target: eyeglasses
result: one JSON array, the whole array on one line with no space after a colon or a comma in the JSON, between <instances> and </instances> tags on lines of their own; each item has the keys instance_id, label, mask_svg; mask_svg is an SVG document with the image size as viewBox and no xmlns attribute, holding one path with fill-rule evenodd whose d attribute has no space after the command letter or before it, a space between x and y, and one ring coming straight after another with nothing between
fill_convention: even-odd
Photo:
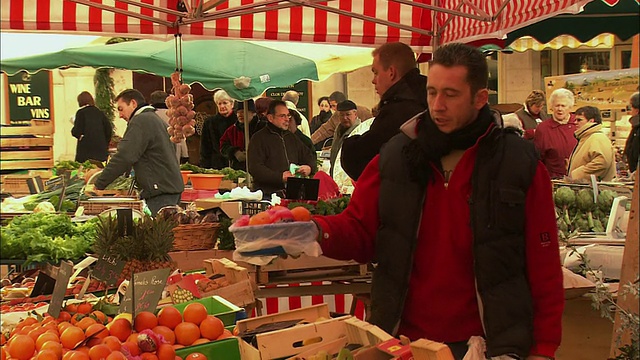
<instances>
[{"instance_id":1,"label":"eyeglasses","mask_svg":"<svg viewBox=\"0 0 640 360\"><path fill-rule=\"evenodd\" d=\"M274 115L274 116L284 120L285 119L291 119L291 115L289 114L281 114L277 115Z\"/></svg>"},{"instance_id":2,"label":"eyeglasses","mask_svg":"<svg viewBox=\"0 0 640 360\"><path fill-rule=\"evenodd\" d=\"M629 105L626 106L626 111L631 111L632 109L633 108Z\"/></svg>"}]
</instances>

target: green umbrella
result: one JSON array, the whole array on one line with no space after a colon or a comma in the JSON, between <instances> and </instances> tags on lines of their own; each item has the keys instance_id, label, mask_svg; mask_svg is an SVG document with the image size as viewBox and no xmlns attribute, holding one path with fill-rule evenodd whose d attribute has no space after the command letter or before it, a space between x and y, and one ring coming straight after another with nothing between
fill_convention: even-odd
<instances>
[{"instance_id":1,"label":"green umbrella","mask_svg":"<svg viewBox=\"0 0 640 360\"><path fill-rule=\"evenodd\" d=\"M10 75L24 70L32 73L40 70L70 67L109 67L149 73L167 77L176 71L176 63L181 57L184 83L198 82L210 90L221 88L227 91L230 96L238 100L244 100L258 96L269 88L291 85L301 80L321 81L333 73L353 70L371 63L371 49L329 45L228 40L202 40L182 41L181 45L182 51L177 51L175 41L140 40L109 45L89 46L65 49L57 52L12 59L3 60L0 65L0 69Z\"/></svg>"},{"instance_id":2,"label":"green umbrella","mask_svg":"<svg viewBox=\"0 0 640 360\"><path fill-rule=\"evenodd\" d=\"M620 0L613 6L606 4L604 0L595 0L585 5L584 11L578 14L572 14L558 15L511 32L507 36L506 45L510 44L514 41L524 36L531 36L541 43L546 43L561 35L570 35L584 43L603 33L612 33L622 40L626 40L639 33L640 25L639 3L634 0Z\"/></svg>"}]
</instances>

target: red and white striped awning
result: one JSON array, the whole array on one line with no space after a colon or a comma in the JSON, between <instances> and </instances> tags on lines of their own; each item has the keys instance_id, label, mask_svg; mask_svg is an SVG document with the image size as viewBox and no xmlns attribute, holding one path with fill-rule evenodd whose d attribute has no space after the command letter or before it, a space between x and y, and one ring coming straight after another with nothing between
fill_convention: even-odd
<instances>
[{"instance_id":1,"label":"red and white striped awning","mask_svg":"<svg viewBox=\"0 0 640 360\"><path fill-rule=\"evenodd\" d=\"M166 39L176 33L182 33L187 40L194 37L217 38L254 39L368 45L399 41L415 46L435 45L454 41L467 42L489 38L498 38L515 29L560 13L577 13L588 0L324 0L163 0L1 0L0 27L3 31L19 31L91 34L144 38ZM437 34L438 43L432 44L433 34ZM178 2L185 5L178 11Z\"/></svg>"}]
</instances>

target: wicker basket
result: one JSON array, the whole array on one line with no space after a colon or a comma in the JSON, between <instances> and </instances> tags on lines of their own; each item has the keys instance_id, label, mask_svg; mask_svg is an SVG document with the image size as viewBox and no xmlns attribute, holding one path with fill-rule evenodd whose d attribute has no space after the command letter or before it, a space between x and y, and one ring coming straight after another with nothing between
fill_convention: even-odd
<instances>
[{"instance_id":1,"label":"wicker basket","mask_svg":"<svg viewBox=\"0 0 640 360\"><path fill-rule=\"evenodd\" d=\"M79 201L79 206L84 206L84 214L89 215L97 215L101 213L106 210L113 208L130 208L135 210L142 211L143 209L143 202L139 200L124 200L126 201L109 202L87 201Z\"/></svg>"},{"instance_id":2,"label":"wicker basket","mask_svg":"<svg viewBox=\"0 0 640 360\"><path fill-rule=\"evenodd\" d=\"M174 228L173 229L174 236L173 249L174 251L195 250L204 250L213 248L217 239L217 234L220 227L220 223L205 223L203 224L190 224L180 225Z\"/></svg>"}]
</instances>

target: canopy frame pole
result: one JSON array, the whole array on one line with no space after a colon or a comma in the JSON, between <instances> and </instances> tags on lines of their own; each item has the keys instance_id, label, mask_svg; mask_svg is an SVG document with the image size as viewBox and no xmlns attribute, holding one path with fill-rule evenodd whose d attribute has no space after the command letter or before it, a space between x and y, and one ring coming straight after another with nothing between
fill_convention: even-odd
<instances>
[{"instance_id":1,"label":"canopy frame pole","mask_svg":"<svg viewBox=\"0 0 640 360\"><path fill-rule=\"evenodd\" d=\"M498 10L494 16L493 14L492 20L495 21L499 18L502 12L510 2L512 0L504 0L503 2L498 9Z\"/></svg>"},{"instance_id":2,"label":"canopy frame pole","mask_svg":"<svg viewBox=\"0 0 640 360\"><path fill-rule=\"evenodd\" d=\"M149 9L163 13L174 15L179 17L183 17L187 15L183 12L178 11L169 9L163 8L149 4L143 3L133 0L118 0L118 1L139 7Z\"/></svg>"},{"instance_id":3,"label":"canopy frame pole","mask_svg":"<svg viewBox=\"0 0 640 360\"><path fill-rule=\"evenodd\" d=\"M144 15L129 11L120 9L113 7L101 4L88 0L68 0L73 2L91 7L94 7L103 10L128 16L142 20L148 21L171 28L175 25L171 22Z\"/></svg>"},{"instance_id":4,"label":"canopy frame pole","mask_svg":"<svg viewBox=\"0 0 640 360\"><path fill-rule=\"evenodd\" d=\"M478 14L486 18L490 19L493 17L483 10L479 8L468 0L463 0L458 8L458 11L462 4L466 5L472 9Z\"/></svg>"},{"instance_id":5,"label":"canopy frame pole","mask_svg":"<svg viewBox=\"0 0 640 360\"><path fill-rule=\"evenodd\" d=\"M246 167L245 167L247 175L246 182L248 188L251 188L252 178L249 173L249 157L248 150L250 138L250 123L252 119L248 119L249 112L248 107L248 100L243 100L244 126L244 137L245 145L244 149L245 153L245 161Z\"/></svg>"},{"instance_id":6,"label":"canopy frame pole","mask_svg":"<svg viewBox=\"0 0 640 360\"><path fill-rule=\"evenodd\" d=\"M272 6L266 8L267 5L276 4L282 2L282 0L269 0L259 3L255 3L218 11L214 14L207 14L197 18L182 20L182 24L186 25L196 23L228 18L237 16L246 15L274 10L278 10L298 6L297 4L283 4ZM310 0L319 2L324 0Z\"/></svg>"},{"instance_id":7,"label":"canopy frame pole","mask_svg":"<svg viewBox=\"0 0 640 360\"><path fill-rule=\"evenodd\" d=\"M449 16L442 26L441 26L437 29L436 33L438 37L441 36L442 33L446 27L450 24L454 17L453 16ZM459 10L466 1L465 0L461 0L458 4L456 8L456 10ZM436 19L434 16L434 25L436 20Z\"/></svg>"},{"instance_id":8,"label":"canopy frame pole","mask_svg":"<svg viewBox=\"0 0 640 360\"><path fill-rule=\"evenodd\" d=\"M201 2L198 7L201 13L205 12L218 6L223 3L229 1L227 0L209 0L205 2Z\"/></svg>"},{"instance_id":9,"label":"canopy frame pole","mask_svg":"<svg viewBox=\"0 0 640 360\"><path fill-rule=\"evenodd\" d=\"M480 15L468 14L460 11L447 9L439 6L424 4L408 0L390 0L402 4L434 11L448 14L472 19L487 22L491 22L491 17L485 17Z\"/></svg>"},{"instance_id":10,"label":"canopy frame pole","mask_svg":"<svg viewBox=\"0 0 640 360\"><path fill-rule=\"evenodd\" d=\"M364 15L358 14L343 10L337 9L323 5L310 3L305 0L287 0L290 2L298 4L303 6L310 7L322 10L340 15L347 16L358 19L392 27L411 32L414 32L423 35L430 36L434 35L432 31L426 30L384 20Z\"/></svg>"},{"instance_id":11,"label":"canopy frame pole","mask_svg":"<svg viewBox=\"0 0 640 360\"><path fill-rule=\"evenodd\" d=\"M440 45L440 28L438 24L438 14L437 12L433 12L432 17L433 15L432 26L434 34L431 38L432 39L431 41L432 53L436 51ZM436 6L439 4L439 0L433 0L433 1Z\"/></svg>"}]
</instances>

